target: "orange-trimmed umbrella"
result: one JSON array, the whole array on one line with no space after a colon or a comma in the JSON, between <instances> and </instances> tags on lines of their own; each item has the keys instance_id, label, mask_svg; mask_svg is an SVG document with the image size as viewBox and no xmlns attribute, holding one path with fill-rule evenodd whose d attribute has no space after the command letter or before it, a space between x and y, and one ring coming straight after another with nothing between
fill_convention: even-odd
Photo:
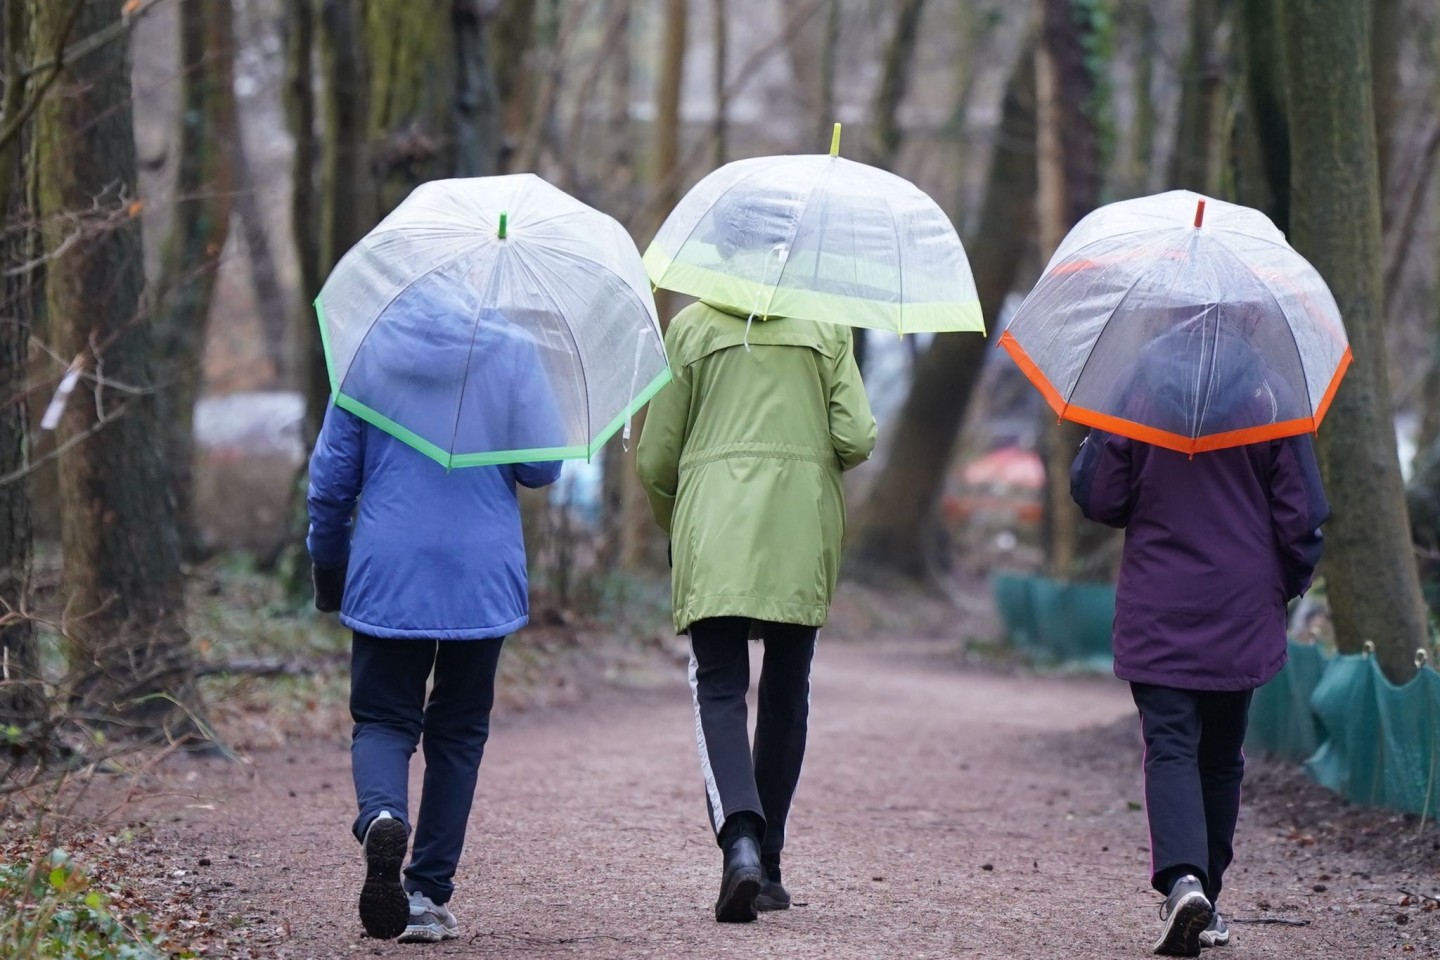
<instances>
[{"instance_id":1,"label":"orange-trimmed umbrella","mask_svg":"<svg viewBox=\"0 0 1440 960\"><path fill-rule=\"evenodd\" d=\"M1352 358L1336 301L1315 269L1291 247L1271 221L1258 211L1180 190L1106 205L1083 218L1068 235L998 341L1062 418L1182 452L1193 453L1311 432L1317 429Z\"/></svg>"}]
</instances>

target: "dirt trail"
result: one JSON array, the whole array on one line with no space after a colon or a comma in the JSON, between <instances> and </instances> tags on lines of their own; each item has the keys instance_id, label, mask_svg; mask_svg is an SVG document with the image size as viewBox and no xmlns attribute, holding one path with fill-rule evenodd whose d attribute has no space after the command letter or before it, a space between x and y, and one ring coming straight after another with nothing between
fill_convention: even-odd
<instances>
[{"instance_id":1,"label":"dirt trail","mask_svg":"<svg viewBox=\"0 0 1440 960\"><path fill-rule=\"evenodd\" d=\"M353 904L363 866L347 828L354 811L345 737L256 755L247 768L192 761L171 773L186 798L147 802L148 816L158 819L156 881L182 888L213 917L249 924L248 953L213 942L208 955L280 958L390 957L1003 958L1144 957L1157 925L1157 901L1146 885L1146 832L1132 742L1114 727L1133 712L1125 687L1114 680L1013 677L963 671L935 643L860 645L822 641L814 681L811 744L792 819L784 867L797 906L749 925L716 925L710 917L721 861L706 828L688 690L680 672L666 689L636 694L608 693L571 711L496 718L452 907L463 925L461 940L432 948L362 939ZM1236 925L1233 958L1363 958L1440 954L1440 912L1396 906L1396 889L1415 887L1437 896L1437 878L1385 872L1337 844L1304 849L1263 808L1242 820L1238 862L1223 904L1228 914L1310 920L1308 927Z\"/></svg>"}]
</instances>

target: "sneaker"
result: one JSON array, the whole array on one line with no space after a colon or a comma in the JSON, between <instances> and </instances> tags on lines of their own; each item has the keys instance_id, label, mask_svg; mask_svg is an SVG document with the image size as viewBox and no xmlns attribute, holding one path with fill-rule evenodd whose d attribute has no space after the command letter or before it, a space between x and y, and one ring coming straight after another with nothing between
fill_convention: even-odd
<instances>
[{"instance_id":1,"label":"sneaker","mask_svg":"<svg viewBox=\"0 0 1440 960\"><path fill-rule=\"evenodd\" d=\"M425 895L417 891L411 893L409 899L409 917L408 924L398 938L400 943L434 943L457 938L459 934L457 921L446 905L436 905Z\"/></svg>"},{"instance_id":2,"label":"sneaker","mask_svg":"<svg viewBox=\"0 0 1440 960\"><path fill-rule=\"evenodd\" d=\"M1210 924L1214 911L1198 879L1191 874L1178 879L1161 909L1161 917L1165 922L1160 936L1153 949L1154 954L1166 956L1197 957L1201 953L1200 934Z\"/></svg>"},{"instance_id":3,"label":"sneaker","mask_svg":"<svg viewBox=\"0 0 1440 960\"><path fill-rule=\"evenodd\" d=\"M378 939L393 939L404 931L409 917L409 903L400 881L400 870L405 856L408 837L404 824L386 811L382 811L367 827L363 841L366 875L359 897L359 915L367 936Z\"/></svg>"},{"instance_id":4,"label":"sneaker","mask_svg":"<svg viewBox=\"0 0 1440 960\"><path fill-rule=\"evenodd\" d=\"M1211 921L1204 930L1200 933L1199 938L1202 948L1218 947L1227 945L1230 941L1230 933L1227 925L1217 909L1213 914Z\"/></svg>"},{"instance_id":5,"label":"sneaker","mask_svg":"<svg viewBox=\"0 0 1440 960\"><path fill-rule=\"evenodd\" d=\"M790 909L792 899L787 889L782 885L780 866L762 863L762 885L755 901L756 911L774 911Z\"/></svg>"}]
</instances>

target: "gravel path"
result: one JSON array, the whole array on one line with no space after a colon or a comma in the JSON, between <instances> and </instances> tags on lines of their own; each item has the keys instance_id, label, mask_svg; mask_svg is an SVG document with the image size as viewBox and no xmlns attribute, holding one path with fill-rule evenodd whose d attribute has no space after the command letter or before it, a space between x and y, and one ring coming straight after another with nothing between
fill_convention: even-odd
<instances>
[{"instance_id":1,"label":"gravel path","mask_svg":"<svg viewBox=\"0 0 1440 960\"><path fill-rule=\"evenodd\" d=\"M688 691L681 671L662 690L606 693L570 710L496 718L452 907L463 925L460 941L430 948L363 939L353 903L362 873L358 848L346 832L354 811L345 736L258 754L246 766L184 760L168 771L174 793L145 803L154 831L154 883L170 883L194 901L209 925L234 931L210 940L206 956L289 958L389 957L978 958L1144 957L1157 927L1157 898L1148 890L1146 840L1131 703L1124 685L1109 678L1034 678L965 670L942 644L917 641L870 646L822 641L815 673L810 750L792 818L785 868L796 906L748 925L718 925L710 918L721 859L707 830ZM1225 902L1227 915L1308 921L1308 926L1238 925L1226 957L1351 960L1389 955L1440 957L1440 911L1421 896L1404 903L1400 889L1440 896L1433 855L1420 864L1379 863L1366 843L1294 817L1325 817L1331 807L1297 804L1292 792L1315 791L1276 775L1271 792L1246 811ZM1414 830L1407 819L1370 815L1374 829Z\"/></svg>"}]
</instances>

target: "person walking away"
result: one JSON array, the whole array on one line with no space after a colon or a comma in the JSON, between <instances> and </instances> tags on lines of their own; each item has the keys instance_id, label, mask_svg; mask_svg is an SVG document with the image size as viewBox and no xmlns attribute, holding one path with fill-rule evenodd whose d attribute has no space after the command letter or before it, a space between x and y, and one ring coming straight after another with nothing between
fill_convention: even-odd
<instances>
[{"instance_id":1,"label":"person walking away","mask_svg":"<svg viewBox=\"0 0 1440 960\"><path fill-rule=\"evenodd\" d=\"M1225 870L1231 865L1244 768L1243 745L1252 693L1279 672L1286 659L1286 604L1307 590L1322 550L1321 526L1330 515L1309 436L1290 437L1190 455L1092 429L1071 467L1071 494L1087 518L1125 530L1113 630L1115 674L1129 683L1141 720L1144 748L1145 800L1150 833L1152 886L1165 897L1156 955L1198 956L1202 947L1228 944L1231 935L1217 908ZM1224 417L1246 405L1276 406L1276 390L1258 359L1235 353L1248 349L1238 337L1196 324L1152 344L1133 390L1133 403L1168 405L1178 419L1182 392L1202 382L1191 368L1196 362L1230 371L1240 381L1215 388L1208 416ZM1204 348L1186 349L1186 336Z\"/></svg>"},{"instance_id":2,"label":"person walking away","mask_svg":"<svg viewBox=\"0 0 1440 960\"><path fill-rule=\"evenodd\" d=\"M559 478L559 461L449 469L340 406L329 407L310 462L308 549L311 553L317 609L336 612L353 633L351 669L352 766L358 809L351 831L363 845L366 873L357 906L368 936L410 942L434 942L458 937L458 924L448 908L489 727L497 666L503 639L528 622L526 561L516 486L543 487ZM489 316L462 342L434 344L438 350L470 350L471 363L488 365L464 391L457 430L512 430L551 398L533 343L499 317ZM474 308L417 294L412 287L390 310L409 311L395 326L421 325L432 339L446 336L441 324L428 322L432 311ZM458 397L456 386L429 377L431 365L398 358L385 376L409 378L406 395L421 403L430 391ZM424 747L425 771L409 864L401 871L412 826L407 795L409 762L418 745ZM505 448L504 437L495 437L490 448ZM433 671L434 683L427 699L426 684Z\"/></svg>"},{"instance_id":3,"label":"person walking away","mask_svg":"<svg viewBox=\"0 0 1440 960\"><path fill-rule=\"evenodd\" d=\"M854 357L849 328L795 319L753 317L731 307L699 301L674 316L665 340L674 379L651 402L637 452L637 467L655 519L670 537L674 627L691 638L690 680L696 717L696 735L711 825L723 855L722 882L714 913L718 922L752 922L760 910L781 910L791 904L780 873L787 819L803 762L808 722L811 665L818 629L825 621L837 579L845 515L840 473L865 461L873 450L877 430ZM754 634L765 642L753 749L747 731L748 639Z\"/></svg>"}]
</instances>

